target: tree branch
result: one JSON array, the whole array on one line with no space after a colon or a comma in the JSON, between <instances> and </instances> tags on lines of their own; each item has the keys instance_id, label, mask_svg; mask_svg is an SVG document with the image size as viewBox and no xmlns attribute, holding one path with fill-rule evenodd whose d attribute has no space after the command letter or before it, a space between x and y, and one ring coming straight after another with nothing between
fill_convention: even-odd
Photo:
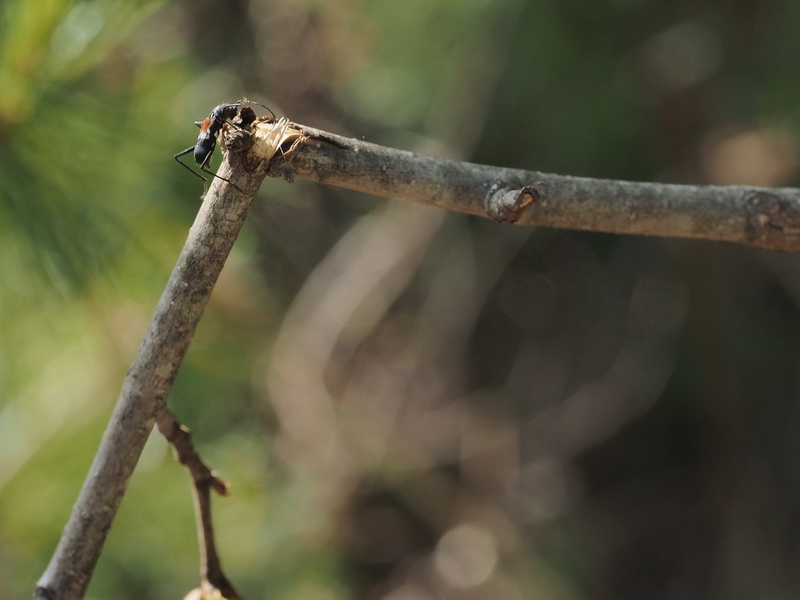
<instances>
[{"instance_id":1,"label":"tree branch","mask_svg":"<svg viewBox=\"0 0 800 600\"><path fill-rule=\"evenodd\" d=\"M264 176L266 164L257 160L248 162L250 169L243 168L244 156L230 152L219 172L244 192L216 178L208 191L132 365L125 379L118 401L99 448L53 557L38 583L34 596L36 600L77 600L83 596L130 477L157 417L165 408L165 401L217 278L244 222L250 204Z\"/></svg>"},{"instance_id":2,"label":"tree branch","mask_svg":"<svg viewBox=\"0 0 800 600\"><path fill-rule=\"evenodd\" d=\"M216 473L200 456L192 442L190 430L179 423L172 412L165 408L160 411L156 421L157 429L171 443L176 459L186 468L191 480L194 499L200 554L200 566L201 586L190 593L187 598L202 600L221 597L230 600L241 600L241 597L223 571L217 551L212 519L210 493L212 489L221 496L228 496L228 484L219 478Z\"/></svg>"},{"instance_id":3,"label":"tree branch","mask_svg":"<svg viewBox=\"0 0 800 600\"><path fill-rule=\"evenodd\" d=\"M504 222L611 232L730 241L761 248L800 251L800 190L738 187L701 187L577 178L443 160L345 138L283 120L257 120L253 136L244 128L230 128L219 142L230 150L218 173L235 185L216 179L210 187L129 372L99 448L55 552L36 589L34 600L77 600L83 596L130 477L156 419L166 415L165 401L222 267L243 224L250 204L266 173L290 180L297 176L379 195L414 201L452 211L488 217ZM222 574L217 559L206 552L206 580L237 595ZM201 477L197 490L202 524L210 526L208 487L219 480ZM204 543L214 543L207 535Z\"/></svg>"},{"instance_id":4,"label":"tree branch","mask_svg":"<svg viewBox=\"0 0 800 600\"><path fill-rule=\"evenodd\" d=\"M436 206L445 210L487 217L503 222L615 233L688 238L733 242L759 248L800 252L800 190L793 188L769 188L674 185L581 178L444 160L346 138L304 126L291 124L306 137L291 152L277 157L270 166L269 174L291 180L300 177L374 194ZM266 125L260 125L255 138L263 137L268 130Z\"/></svg>"}]
</instances>

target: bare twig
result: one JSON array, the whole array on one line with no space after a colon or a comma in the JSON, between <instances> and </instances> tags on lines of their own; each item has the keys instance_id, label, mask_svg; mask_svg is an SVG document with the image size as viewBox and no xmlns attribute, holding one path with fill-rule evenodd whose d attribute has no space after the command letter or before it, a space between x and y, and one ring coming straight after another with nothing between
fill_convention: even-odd
<instances>
[{"instance_id":1,"label":"bare twig","mask_svg":"<svg viewBox=\"0 0 800 600\"><path fill-rule=\"evenodd\" d=\"M241 597L223 571L216 547L211 512L210 489L225 497L228 493L228 484L219 478L215 472L203 460L193 445L189 429L180 424L175 417L168 409L164 408L159 413L156 423L159 431L171 444L177 459L187 470L192 482L200 551L200 567L201 585L198 591L201 598L210 598L221 597L230 600L240 600Z\"/></svg>"},{"instance_id":2,"label":"bare twig","mask_svg":"<svg viewBox=\"0 0 800 600\"><path fill-rule=\"evenodd\" d=\"M220 167L220 174L235 185L215 179L201 208L126 379L104 437L57 548L33 595L36 600L75 600L83 596L133 469L157 417L165 418L165 400L225 260L243 224L249 206L266 172L290 180L297 176L371 193L432 205L450 211L473 214L522 225L538 225L609 232L730 241L761 248L800 252L800 190L738 187L685 186L578 178L443 160L345 138L283 120L258 122L251 151L238 153L253 141L240 129L222 143L235 150ZM219 567L210 532L209 487L223 485L209 471L194 480L202 528L207 582L231 599L238 597Z\"/></svg>"},{"instance_id":3,"label":"bare twig","mask_svg":"<svg viewBox=\"0 0 800 600\"><path fill-rule=\"evenodd\" d=\"M291 180L296 176L374 194L436 206L445 210L488 217L503 222L618 233L690 238L733 242L760 248L800 252L800 190L792 188L768 188L673 185L581 178L444 160L346 138L300 125L293 126L306 136L293 153L277 158L270 166L270 174ZM257 139L265 134L257 131Z\"/></svg>"},{"instance_id":4,"label":"bare twig","mask_svg":"<svg viewBox=\"0 0 800 600\"><path fill-rule=\"evenodd\" d=\"M99 448L53 557L37 585L34 598L44 600L75 600L83 596L130 477L157 416L164 410L166 398L220 272L245 219L248 208L264 176L266 163L259 159L247 161L244 155L229 153L219 172L244 192L218 179L211 185L156 309L148 330L124 382L120 396ZM243 168L246 161L250 168Z\"/></svg>"}]
</instances>

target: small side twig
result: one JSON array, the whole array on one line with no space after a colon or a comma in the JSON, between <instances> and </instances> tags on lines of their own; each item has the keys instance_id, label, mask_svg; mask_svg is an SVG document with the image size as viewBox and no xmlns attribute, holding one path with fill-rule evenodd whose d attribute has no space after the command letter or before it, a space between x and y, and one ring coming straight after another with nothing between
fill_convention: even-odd
<instances>
[{"instance_id":1,"label":"small side twig","mask_svg":"<svg viewBox=\"0 0 800 600\"><path fill-rule=\"evenodd\" d=\"M191 480L194 499L200 552L200 570L201 584L199 589L193 592L201 598L208 599L221 597L230 600L240 600L241 597L223 571L216 547L212 518L210 494L211 489L221 496L228 496L228 484L217 476L215 472L201 457L192 442L190 430L179 423L172 412L165 408L159 412L156 423L158 430L171 443L176 458L186 469Z\"/></svg>"}]
</instances>

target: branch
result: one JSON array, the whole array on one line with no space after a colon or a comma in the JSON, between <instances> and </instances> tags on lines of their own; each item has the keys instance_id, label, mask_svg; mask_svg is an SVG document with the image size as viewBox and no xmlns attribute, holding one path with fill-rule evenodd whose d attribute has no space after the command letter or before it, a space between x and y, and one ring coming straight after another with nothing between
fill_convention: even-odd
<instances>
[{"instance_id":1,"label":"branch","mask_svg":"<svg viewBox=\"0 0 800 600\"><path fill-rule=\"evenodd\" d=\"M449 161L383 147L297 125L284 118L276 122L266 118L257 121L253 136L244 128L229 129L219 142L230 150L219 171L230 183L215 178L203 203L128 374L100 446L52 559L37 585L33 600L77 600L83 596L128 482L155 421L166 414L165 400L220 272L245 219L251 201L266 173L290 180L297 176L375 194L429 204L451 211L490 217L505 222L623 233L725 240L768 249L800 251L800 191L793 189L699 187L577 178ZM208 507L208 486L219 480L206 479L197 487L201 524L210 526ZM206 582L216 577L219 589L229 585L205 547ZM202 543L214 543L207 535Z\"/></svg>"},{"instance_id":2,"label":"branch","mask_svg":"<svg viewBox=\"0 0 800 600\"><path fill-rule=\"evenodd\" d=\"M179 423L173 414L165 407L158 415L156 423L159 431L171 444L176 458L186 469L191 479L194 499L200 551L200 563L201 586L186 597L201 600L216 598L224 598L228 600L241 600L241 597L223 571L217 551L212 521L210 494L212 489L221 496L228 496L228 484L219 478L198 453L192 442L190 430Z\"/></svg>"},{"instance_id":3,"label":"branch","mask_svg":"<svg viewBox=\"0 0 800 600\"><path fill-rule=\"evenodd\" d=\"M242 193L231 185L216 178L208 191L132 365L124 381L120 396L99 448L53 557L38 583L34 596L35 600L77 600L83 596L130 477L157 417L165 408L165 401L215 283L243 223L250 204L265 174L266 164L258 160L249 162L249 169L243 168L244 156L230 152L219 172L238 186Z\"/></svg>"},{"instance_id":4,"label":"branch","mask_svg":"<svg viewBox=\"0 0 800 600\"><path fill-rule=\"evenodd\" d=\"M305 136L292 152L277 156L270 166L269 174L290 180L299 177L378 195L428 204L450 211L488 217L503 222L605 232L728 241L771 250L800 251L800 190L792 188L769 188L674 185L581 178L444 160L346 138L293 123L293 128ZM256 132L257 140L269 131L268 125L260 125Z\"/></svg>"}]
</instances>

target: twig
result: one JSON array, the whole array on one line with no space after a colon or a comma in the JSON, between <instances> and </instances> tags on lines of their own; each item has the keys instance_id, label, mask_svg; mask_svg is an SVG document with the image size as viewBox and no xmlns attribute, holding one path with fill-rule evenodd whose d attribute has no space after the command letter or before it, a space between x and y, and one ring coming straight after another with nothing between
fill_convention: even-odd
<instances>
[{"instance_id":1,"label":"twig","mask_svg":"<svg viewBox=\"0 0 800 600\"><path fill-rule=\"evenodd\" d=\"M200 567L201 585L196 595L204 599L221 597L230 600L240 600L241 597L223 571L216 547L212 520L210 494L212 489L221 496L228 496L228 484L219 478L215 472L205 463L193 445L189 429L180 424L175 417L168 409L164 408L159 413L156 423L159 431L172 445L177 460L186 467L192 482L200 552Z\"/></svg>"},{"instance_id":2,"label":"twig","mask_svg":"<svg viewBox=\"0 0 800 600\"><path fill-rule=\"evenodd\" d=\"M165 400L220 272L245 219L250 204L265 174L266 164L258 158L247 161L249 169L244 168L245 155L229 153L219 172L244 192L217 178L211 185L156 309L148 330L125 380L116 406L90 470L50 563L38 582L34 600L77 600L83 596L131 474L157 417L165 407Z\"/></svg>"},{"instance_id":3,"label":"twig","mask_svg":"<svg viewBox=\"0 0 800 600\"><path fill-rule=\"evenodd\" d=\"M280 120L276 123L265 121L257 125L250 152L229 152L218 173L235 185L214 179L127 376L98 451L55 552L36 589L34 600L77 600L83 596L130 477L157 417L164 415L165 401L223 264L243 224L247 210L266 172L290 180L297 176L375 194L432 205L450 211L466 213L523 225L538 225L609 232L730 241L761 248L800 251L800 190L739 187L685 186L578 178L451 161L383 147ZM216 561L206 559L206 580L222 591L227 583ZM207 478L197 486L198 510L208 510L208 487L219 480ZM237 130L226 145L241 151L252 141ZM207 556L214 538L204 534ZM201 522L210 527L210 517L201 515Z\"/></svg>"},{"instance_id":4,"label":"twig","mask_svg":"<svg viewBox=\"0 0 800 600\"><path fill-rule=\"evenodd\" d=\"M472 214L521 225L535 225L616 233L726 241L773 250L800 251L800 190L793 188L768 188L677 185L606 180L564 176L445 160L380 146L299 125L293 125L305 138L292 153L277 157L270 166L270 175L291 179L301 177L373 194L436 206L449 211ZM257 139L265 134L256 131Z\"/></svg>"}]
</instances>

